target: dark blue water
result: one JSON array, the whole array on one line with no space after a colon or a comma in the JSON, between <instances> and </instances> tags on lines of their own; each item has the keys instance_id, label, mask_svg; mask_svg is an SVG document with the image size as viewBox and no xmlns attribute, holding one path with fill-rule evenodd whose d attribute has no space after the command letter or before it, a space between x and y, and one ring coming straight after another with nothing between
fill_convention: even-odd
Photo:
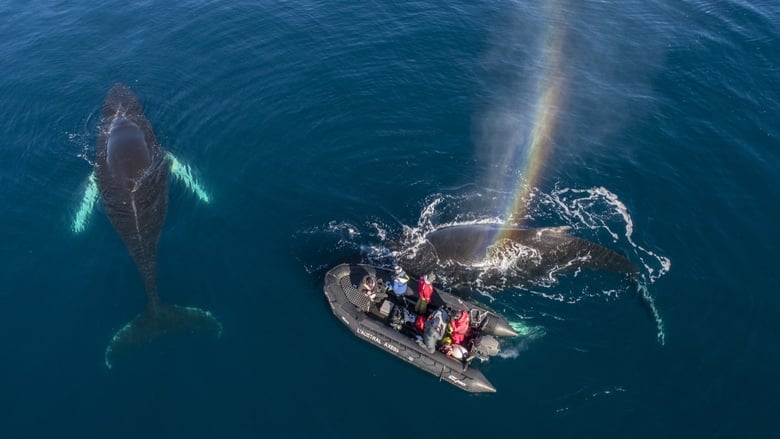
<instances>
[{"instance_id":1,"label":"dark blue water","mask_svg":"<svg viewBox=\"0 0 780 439\"><path fill-rule=\"evenodd\" d=\"M0 436L5 437L345 437L417 435L475 437L777 437L780 400L777 250L780 101L780 8L774 1L653 1L209 2L199 0L164 2L3 2L0 6L0 202L0 348ZM529 226L571 226L571 233L625 253L640 267L665 324L666 345L658 344L655 327L626 285L596 273L578 273L528 285L508 285L478 297L530 331L482 369L499 391L496 395L471 396L358 341L333 317L321 291L326 269L343 261L380 261L386 239L451 223L502 221ZM209 309L221 320L225 332L219 341L185 337L158 340L108 371L102 354L113 333L144 308L143 283L122 242L99 207L81 234L71 230L94 157L102 100L114 82L127 83L139 97L163 147L187 164L212 197L208 204L172 180L168 214L159 247L159 290L165 301ZM525 184L532 195L510 210Z\"/></svg>"}]
</instances>

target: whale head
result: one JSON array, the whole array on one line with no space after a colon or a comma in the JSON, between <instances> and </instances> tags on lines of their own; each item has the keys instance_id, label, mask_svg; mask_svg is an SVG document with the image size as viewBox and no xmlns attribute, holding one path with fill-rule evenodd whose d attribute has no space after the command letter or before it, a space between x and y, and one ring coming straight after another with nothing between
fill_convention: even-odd
<instances>
[{"instance_id":1,"label":"whale head","mask_svg":"<svg viewBox=\"0 0 780 439\"><path fill-rule=\"evenodd\" d=\"M106 149L107 164L111 172L117 177L129 180L136 180L143 176L150 165L152 160L152 154L142 129L135 123L121 115L117 115L109 128L108 139Z\"/></svg>"}]
</instances>

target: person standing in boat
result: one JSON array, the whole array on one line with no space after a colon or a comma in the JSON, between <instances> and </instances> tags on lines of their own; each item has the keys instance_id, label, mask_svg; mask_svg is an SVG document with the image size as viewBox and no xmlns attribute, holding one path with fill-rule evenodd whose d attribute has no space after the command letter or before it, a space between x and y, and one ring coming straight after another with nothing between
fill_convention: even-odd
<instances>
[{"instance_id":1,"label":"person standing in boat","mask_svg":"<svg viewBox=\"0 0 780 439\"><path fill-rule=\"evenodd\" d=\"M418 293L419 297L415 308L415 312L420 315L426 314L428 305L431 299L433 292L432 282L436 279L434 273L430 273L420 278L418 286Z\"/></svg>"},{"instance_id":2,"label":"person standing in boat","mask_svg":"<svg viewBox=\"0 0 780 439\"><path fill-rule=\"evenodd\" d=\"M408 276L400 266L394 266L394 276L392 282L392 289L393 293L397 300L396 303L405 306L406 302L405 295L407 291L407 284L409 280L410 280Z\"/></svg>"}]
</instances>

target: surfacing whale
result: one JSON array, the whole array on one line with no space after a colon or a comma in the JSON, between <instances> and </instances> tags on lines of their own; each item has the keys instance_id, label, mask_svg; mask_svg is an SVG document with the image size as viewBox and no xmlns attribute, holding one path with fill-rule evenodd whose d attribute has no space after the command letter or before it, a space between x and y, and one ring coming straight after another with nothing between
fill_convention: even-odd
<instances>
[{"instance_id":1,"label":"surfacing whale","mask_svg":"<svg viewBox=\"0 0 780 439\"><path fill-rule=\"evenodd\" d=\"M423 242L413 248L401 249L395 252L398 262L408 272L416 276L431 272L445 276L455 286L470 286L478 279L484 284L494 279L509 279L513 283L535 280L581 269L601 270L623 274L635 290L641 304L656 323L658 343L665 344L665 336L662 319L646 286L640 282L639 269L624 255L595 243L568 234L569 227L526 228L510 227L493 224L470 224L443 227L428 233Z\"/></svg>"},{"instance_id":2,"label":"surfacing whale","mask_svg":"<svg viewBox=\"0 0 780 439\"><path fill-rule=\"evenodd\" d=\"M108 92L103 107L103 123L98 137L96 160L94 166L94 180L106 214L113 226L124 242L143 279L147 297L146 309L116 332L105 351L105 365L110 368L117 356L166 333L201 333L219 336L222 330L221 324L210 312L192 307L183 307L164 303L159 298L156 281L158 243L167 210L168 194L168 182L172 161L157 142L150 123L143 114L141 105L130 89L118 83Z\"/></svg>"},{"instance_id":3,"label":"surfacing whale","mask_svg":"<svg viewBox=\"0 0 780 439\"><path fill-rule=\"evenodd\" d=\"M471 224L444 227L425 234L425 241L413 251L399 252L399 261L404 268L416 275L431 271L435 271L460 281L467 282L466 274L473 270L498 269L521 280L545 276L552 272L565 272L580 268L612 271L618 273L636 273L639 269L629 261L627 257L600 245L568 234L568 227L535 228L529 229L491 224Z\"/></svg>"}]
</instances>

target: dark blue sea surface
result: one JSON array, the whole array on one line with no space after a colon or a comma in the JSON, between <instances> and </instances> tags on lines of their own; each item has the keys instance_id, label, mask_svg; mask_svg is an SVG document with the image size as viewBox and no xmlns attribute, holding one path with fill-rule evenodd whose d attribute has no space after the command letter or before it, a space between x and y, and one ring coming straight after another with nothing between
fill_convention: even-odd
<instances>
[{"instance_id":1,"label":"dark blue sea surface","mask_svg":"<svg viewBox=\"0 0 780 439\"><path fill-rule=\"evenodd\" d=\"M780 202L780 7L776 1L345 1L8 1L0 3L0 263L0 438L359 437L780 437L780 324L777 221ZM444 225L482 222L571 227L570 233L626 254L638 267L663 321L664 345L634 291L614 276L582 271L525 284L485 285L475 297L527 329L522 337L504 344L504 354L481 368L499 392L477 396L464 393L352 336L332 314L321 289L325 270L341 262L393 263L385 243L400 236L409 239ZM99 204L80 234L72 229L94 161L103 98L116 82L126 83L138 96L162 146L187 165L211 198L208 204L172 178L167 218L159 244L158 285L164 301L211 310L225 328L220 340L183 336L160 338L109 369L104 364L104 349L115 332L145 308L142 278Z\"/></svg>"}]
</instances>

